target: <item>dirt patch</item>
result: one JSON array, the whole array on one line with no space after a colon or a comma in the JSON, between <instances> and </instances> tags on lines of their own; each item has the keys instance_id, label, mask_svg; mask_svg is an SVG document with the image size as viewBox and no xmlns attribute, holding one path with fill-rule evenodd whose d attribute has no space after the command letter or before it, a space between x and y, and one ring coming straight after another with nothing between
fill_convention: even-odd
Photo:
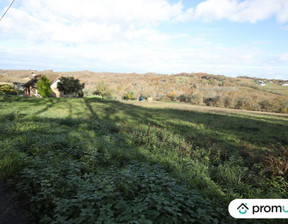
<instances>
[{"instance_id":1,"label":"dirt patch","mask_svg":"<svg viewBox=\"0 0 288 224\"><path fill-rule=\"evenodd\" d=\"M0 223L3 224L28 224L27 211L24 209L20 207L19 202L17 202L11 199L5 190L3 185L0 181Z\"/></svg>"}]
</instances>

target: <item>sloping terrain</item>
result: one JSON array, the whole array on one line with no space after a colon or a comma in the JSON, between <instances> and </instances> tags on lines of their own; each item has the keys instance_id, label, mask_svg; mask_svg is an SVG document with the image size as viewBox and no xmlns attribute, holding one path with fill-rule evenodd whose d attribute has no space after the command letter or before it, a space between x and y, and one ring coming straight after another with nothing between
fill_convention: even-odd
<instances>
[{"instance_id":1,"label":"sloping terrain","mask_svg":"<svg viewBox=\"0 0 288 224\"><path fill-rule=\"evenodd\" d=\"M169 102L167 107L156 105L151 107L129 104L117 101L94 98L84 98L72 99L56 98L44 99L13 97L3 97L0 101L0 177L6 186L15 192L17 198L26 201L31 221L38 223L196 223L237 223L227 212L228 203L235 198L287 198L288 158L287 150L288 144L288 117L280 114L257 114L246 111L222 112L201 109L169 107ZM262 220L258 223L281 223L281 221Z\"/></svg>"},{"instance_id":2,"label":"sloping terrain","mask_svg":"<svg viewBox=\"0 0 288 224\"><path fill-rule=\"evenodd\" d=\"M137 99L141 96L145 98L152 96L154 100L163 101L174 101L197 105L202 105L226 108L242 109L258 111L266 111L284 113L288 113L288 86L281 86L286 80L262 80L245 77L234 78L218 75L214 75L202 73L185 73L173 75L168 75L149 73L145 74L107 73L96 73L88 71L74 72L66 72L58 73L51 71L41 71L41 72L29 70L25 71L11 70L0 70L0 82L11 82L15 81L22 82L27 82L32 73L39 74L45 74L51 76L59 75L66 76L73 76L81 81L85 83L84 96L91 96L101 83L108 90L110 98L118 100L122 99L125 95L130 94L131 98ZM265 82L266 86L259 85L259 82Z\"/></svg>"}]
</instances>

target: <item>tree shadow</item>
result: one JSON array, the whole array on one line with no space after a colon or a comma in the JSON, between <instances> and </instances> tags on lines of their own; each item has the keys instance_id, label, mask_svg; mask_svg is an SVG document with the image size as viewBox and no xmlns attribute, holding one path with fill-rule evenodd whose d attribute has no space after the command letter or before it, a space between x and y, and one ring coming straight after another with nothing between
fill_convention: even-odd
<instances>
[{"instance_id":1,"label":"tree shadow","mask_svg":"<svg viewBox=\"0 0 288 224\"><path fill-rule=\"evenodd\" d=\"M34 156L41 147L56 152L58 148L67 152L71 158L80 158L87 152L89 147L93 148L96 143L98 152L103 154L102 150L121 150L124 155L114 154L124 164L131 154L138 152L137 158L149 161L150 159L149 155L136 150L138 146L130 144L125 137L121 138L121 132L113 124L119 123L122 125L128 124L129 128L133 129L137 126L151 124L151 131L155 131L160 128L163 129L168 129L171 133L180 135L186 138L188 142L194 143L208 150L213 146L220 150L225 149L230 152L230 155L239 149L245 143L256 144L259 148L271 144L288 144L287 121L280 123L273 123L273 119L268 122L257 118L223 114L219 114L177 109L171 109L147 108L115 101L92 98L76 99L86 116L76 115L72 100L68 99L26 100L31 107L40 105L41 109L33 114L33 118L26 116L19 118L19 122L38 122L39 126L32 126L27 128L11 130L11 133L2 131L1 133L5 136L7 142L12 141L18 150L22 150ZM63 107L69 110L68 116L63 118L38 116L49 110L53 110L58 104L64 104ZM22 135L23 139L15 143L13 140ZM237 136L238 139L230 139L226 137L229 135ZM114 158L103 158L107 163L111 162ZM91 144L86 143L91 139ZM94 136L92 131L96 131ZM109 145L105 144L109 141Z\"/></svg>"},{"instance_id":2,"label":"tree shadow","mask_svg":"<svg viewBox=\"0 0 288 224\"><path fill-rule=\"evenodd\" d=\"M47 111L53 107L54 107L56 103L59 103L59 100L50 98L46 99L45 100L45 104L41 104L46 107L44 107L44 108L38 111L34 112L34 115L39 115ZM35 104L38 105L40 104Z\"/></svg>"},{"instance_id":3,"label":"tree shadow","mask_svg":"<svg viewBox=\"0 0 288 224\"><path fill-rule=\"evenodd\" d=\"M96 114L93 105L100 102L109 106L107 109L106 119L112 120L116 122L128 120L136 125L152 123L150 124L162 128L167 128L176 133L189 137L192 131L196 137L197 136L207 140L208 131L215 134L213 141L227 141L224 136L232 135L237 137L241 141L248 142L259 145L266 146L270 144L279 144L288 145L288 120L279 120L268 117L267 119L262 117L261 118L242 115L235 115L219 114L178 109L152 108L147 108L129 104L122 103L117 101L90 98L85 101L91 113ZM120 118L119 111L123 114ZM202 127L199 131L198 126Z\"/></svg>"},{"instance_id":4,"label":"tree shadow","mask_svg":"<svg viewBox=\"0 0 288 224\"><path fill-rule=\"evenodd\" d=\"M139 106L111 100L107 100L99 98L94 98L72 99L79 103L76 108L71 99L65 98L32 99L21 99L16 102L24 101L28 105L41 107L41 109L33 113L34 117L40 115L49 110L60 107L68 109L68 118L81 118L82 122L91 122L91 120L105 120L121 124L129 123L133 126L146 125L150 124L153 127L169 129L170 131L186 137L188 141L195 142L201 146L208 146L214 143L222 143L228 147L237 147L247 143L265 147L271 144L277 144L288 145L288 120L283 118L276 118L266 117L263 115L259 116L240 114L220 114L213 112L205 112L188 110L165 108L147 108ZM90 118L86 120L82 118Z\"/></svg>"}]
</instances>

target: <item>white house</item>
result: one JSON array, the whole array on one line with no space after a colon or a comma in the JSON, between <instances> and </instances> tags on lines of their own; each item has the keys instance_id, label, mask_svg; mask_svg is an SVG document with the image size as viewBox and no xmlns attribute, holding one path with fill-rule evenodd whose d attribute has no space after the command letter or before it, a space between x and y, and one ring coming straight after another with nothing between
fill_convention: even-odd
<instances>
[{"instance_id":1,"label":"white house","mask_svg":"<svg viewBox=\"0 0 288 224\"><path fill-rule=\"evenodd\" d=\"M58 79L54 80L55 81L51 83L50 87L52 91L52 95L56 97L60 97L62 94L57 88L57 83L61 81L57 78Z\"/></svg>"}]
</instances>

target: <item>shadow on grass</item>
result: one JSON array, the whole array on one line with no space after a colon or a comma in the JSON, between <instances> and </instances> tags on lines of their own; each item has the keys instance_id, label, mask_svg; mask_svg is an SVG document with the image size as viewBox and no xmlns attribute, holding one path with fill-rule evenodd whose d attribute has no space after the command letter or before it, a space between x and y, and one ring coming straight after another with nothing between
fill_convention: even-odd
<instances>
[{"instance_id":1,"label":"shadow on grass","mask_svg":"<svg viewBox=\"0 0 288 224\"><path fill-rule=\"evenodd\" d=\"M266 122L266 118L259 120L252 117L236 116L231 116L224 114L209 113L176 109L164 109L146 108L129 104L122 103L117 101L113 101L100 99L85 99L85 104L89 107L89 111L94 115L97 114L96 106L99 102L104 103L109 106L106 111L106 118L116 122L128 120L136 125L141 124L147 125L149 121L150 124L163 128L168 128L172 131L187 137L192 136L197 136L197 142L201 143L202 139L204 146L207 142L207 138L211 137L213 141L227 141L226 137L234 137L241 141L262 146L266 146L272 144L277 144L288 145L288 120L282 123L271 123L276 121L267 117L268 122ZM121 111L122 116L118 115Z\"/></svg>"},{"instance_id":2,"label":"shadow on grass","mask_svg":"<svg viewBox=\"0 0 288 224\"><path fill-rule=\"evenodd\" d=\"M212 147L216 147L221 150L225 149L229 154L226 159L233 154L245 143L253 144L258 147L266 146L270 144L280 144L287 145L287 122L282 124L269 122L265 122L265 120L256 120L250 117L239 116L239 117L222 114L216 114L174 109L145 108L116 101L106 100L95 98L86 98L82 99L22 99L15 102L17 109L17 104L22 102L31 106L33 117L25 116L19 118L18 123L23 124L20 128L12 126L14 122L6 122L5 130L1 130L0 133L6 139L7 143L12 142L11 146L32 156L36 156L41 153L46 156L46 152L63 151L75 160L82 159L90 146L92 158L95 143L100 157L91 164L99 163L113 165L113 160L117 160L121 165L127 163L131 160L143 161L145 162L150 160L150 154L143 151L138 151L138 146L129 144L126 134L121 136L121 125L133 129L139 126L147 126L151 123L151 132L160 129L167 129L172 133L176 133L186 138L187 141L202 147L207 150ZM210 174L202 173L202 169L205 165L197 167L197 164L182 172L187 171L187 178L191 178L194 183L194 176L198 177L198 183L204 183L206 178L207 183L194 187L199 191L205 187L208 193L211 181L209 177ZM39 116L46 112L60 107L69 110L67 117L61 118ZM83 117L80 112L75 118L75 111L83 111ZM111 150L110 156L104 156L105 152ZM194 167L198 174L193 173ZM39 110L33 112L34 107ZM90 154L84 158L90 158ZM176 160L172 162L178 165ZM177 175L184 175L179 172Z\"/></svg>"},{"instance_id":3,"label":"shadow on grass","mask_svg":"<svg viewBox=\"0 0 288 224\"><path fill-rule=\"evenodd\" d=\"M53 112L54 109L68 109L68 116L64 120L68 119L72 120L72 116L76 114L73 118L76 122L81 124L85 123L89 124L92 120L103 121L108 121L114 123L118 123L121 125L129 124L133 127L140 126L148 126L149 122L152 128L163 128L183 136L190 142L201 147L210 148L211 146L236 151L244 145L250 144L257 148L266 147L270 145L288 145L288 121L273 120L272 118L263 118L253 117L252 115L246 116L242 114L238 116L234 115L220 114L177 109L153 108L147 108L111 100L106 100L99 98L84 98L80 99L58 98L38 99L34 98L22 99L17 98L16 104L22 102L26 105L30 105L32 113L37 116L49 111ZM33 109L40 107L40 110L33 112ZM45 118L48 122L53 120L53 118L49 119ZM79 104L72 104L76 102Z\"/></svg>"}]
</instances>

